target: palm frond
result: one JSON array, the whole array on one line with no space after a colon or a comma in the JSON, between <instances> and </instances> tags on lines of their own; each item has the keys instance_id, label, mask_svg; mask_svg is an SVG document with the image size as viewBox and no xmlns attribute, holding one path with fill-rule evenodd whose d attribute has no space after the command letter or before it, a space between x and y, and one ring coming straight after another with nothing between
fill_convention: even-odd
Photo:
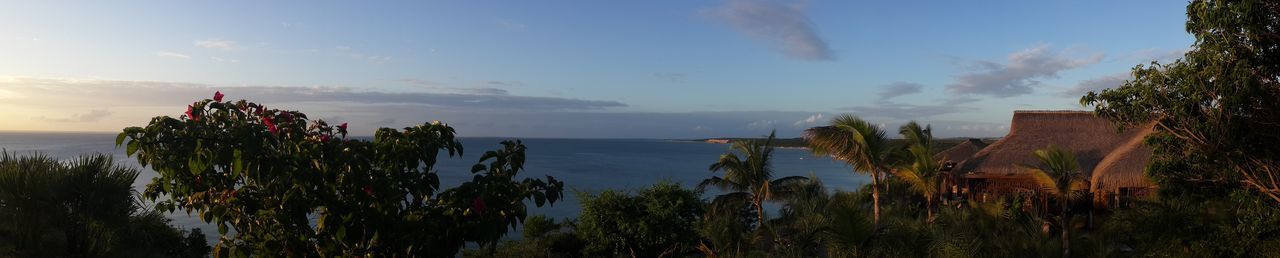
<instances>
[{"instance_id":1,"label":"palm frond","mask_svg":"<svg viewBox=\"0 0 1280 258\"><path fill-rule=\"evenodd\" d=\"M1059 188L1057 184L1055 179L1051 175L1051 173L1037 167L1033 167L1024 165L1020 165L1029 170L1031 179L1045 191L1055 193L1059 192Z\"/></svg>"},{"instance_id":2,"label":"palm frond","mask_svg":"<svg viewBox=\"0 0 1280 258\"><path fill-rule=\"evenodd\" d=\"M803 135L813 153L817 155L828 156L847 162L860 172L868 173L885 169L885 161L890 157L891 151L887 143L884 131L879 126L848 114L843 114L834 118L828 126L814 127L806 130Z\"/></svg>"}]
</instances>

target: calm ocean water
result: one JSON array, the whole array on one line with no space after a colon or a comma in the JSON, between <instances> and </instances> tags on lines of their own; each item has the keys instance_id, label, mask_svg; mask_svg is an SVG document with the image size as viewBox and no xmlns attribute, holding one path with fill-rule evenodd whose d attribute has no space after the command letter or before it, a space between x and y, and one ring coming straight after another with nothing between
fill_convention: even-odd
<instances>
[{"instance_id":1,"label":"calm ocean water","mask_svg":"<svg viewBox=\"0 0 1280 258\"><path fill-rule=\"evenodd\" d=\"M547 174L565 182L567 199L550 206L531 208L530 214L544 214L556 218L576 217L579 210L578 199L574 191L596 192L606 189L637 189L666 179L690 187L713 175L706 168L728 149L729 145L644 139L522 139L528 148L525 169L520 176L541 178ZM61 159L67 159L90 153L102 153L114 155L118 164L139 167L136 161L125 156L124 150L114 147L114 134L102 133L46 133L0 132L0 147L12 153L27 154L36 151ZM774 160L775 177L816 175L831 189L850 190L870 182L868 177L851 173L850 168L842 163L814 156L802 149L777 149ZM469 169L484 151L498 149L503 138L464 138L465 157L442 158L436 168L440 173L443 187L447 188L470 179ZM181 228L202 228L212 240L216 239L217 229L181 211L168 215ZM134 187L141 191L156 173L144 168ZM711 197L715 192L709 192L706 197Z\"/></svg>"}]
</instances>

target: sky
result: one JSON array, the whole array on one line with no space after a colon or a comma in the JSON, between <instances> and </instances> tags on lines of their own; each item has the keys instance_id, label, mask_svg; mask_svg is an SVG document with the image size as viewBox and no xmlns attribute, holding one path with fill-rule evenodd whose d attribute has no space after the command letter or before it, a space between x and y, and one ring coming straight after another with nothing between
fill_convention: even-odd
<instances>
[{"instance_id":1,"label":"sky","mask_svg":"<svg viewBox=\"0 0 1280 258\"><path fill-rule=\"evenodd\" d=\"M854 114L890 129L911 120L932 125L939 137L992 137L1005 135L1013 110L1088 110L1078 103L1082 93L1121 85L1135 65L1176 60L1195 40L1184 30L1185 2L1179 1L807 1L722 0L706 1L563 1L0 1L0 131L71 131L116 132L125 127L145 125L153 116L181 116L187 104L221 91L230 99L246 99L273 107L300 111L332 123L348 122L354 135L367 135L381 127L398 128L437 120L452 124L462 136L565 138L689 138L761 136L775 129L781 137L793 137L842 113Z\"/></svg>"}]
</instances>

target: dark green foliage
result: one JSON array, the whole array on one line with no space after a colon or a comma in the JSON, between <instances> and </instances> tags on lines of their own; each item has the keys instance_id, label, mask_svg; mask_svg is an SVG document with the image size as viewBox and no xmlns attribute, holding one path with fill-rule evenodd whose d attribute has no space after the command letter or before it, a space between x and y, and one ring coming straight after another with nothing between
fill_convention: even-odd
<instances>
[{"instance_id":1,"label":"dark green foliage","mask_svg":"<svg viewBox=\"0 0 1280 258\"><path fill-rule=\"evenodd\" d=\"M386 255L451 257L467 242L492 245L526 217L525 199L539 206L560 200L563 184L548 176L545 180L516 179L524 164L526 147L519 141L504 141L501 149L484 153L472 170L473 179L452 189L442 189L434 166L439 154L461 155L463 150L453 128L438 121L397 130L388 128L377 129L372 141L346 139L346 123L335 127L319 120L311 121L301 112L272 109L248 101L226 102L207 99L193 103L182 117L157 116L146 127L128 127L117 138L117 143L144 166L151 166L159 175L148 184L144 196L159 201L156 208L165 211L184 210L218 226L221 238L213 250L214 256L363 256Z\"/></svg>"},{"instance_id":2,"label":"dark green foliage","mask_svg":"<svg viewBox=\"0 0 1280 258\"><path fill-rule=\"evenodd\" d=\"M784 200L777 219L769 221L770 236L774 240L764 249L769 253L791 257L811 257L829 254L834 257L855 253L873 236L874 232L871 222L865 215L865 210L855 193L841 192L829 194L819 179L813 178L806 184L793 189L795 194Z\"/></svg>"},{"instance_id":3,"label":"dark green foliage","mask_svg":"<svg viewBox=\"0 0 1280 258\"><path fill-rule=\"evenodd\" d=\"M1203 197L1221 197L1244 184L1280 203L1279 178L1280 166L1280 123L1280 2L1257 0L1196 0L1188 4L1186 30L1196 38L1193 48L1180 59L1168 64L1152 63L1147 66L1139 65L1133 69L1133 79L1116 88L1090 93L1081 99L1082 104L1095 105L1098 114L1128 126L1137 126L1153 121L1157 123L1155 134L1147 140L1155 153L1148 172L1160 185L1163 194L1188 194Z\"/></svg>"},{"instance_id":4,"label":"dark green foliage","mask_svg":"<svg viewBox=\"0 0 1280 258\"><path fill-rule=\"evenodd\" d=\"M136 200L132 185L139 172L135 169L115 165L109 155L90 155L62 163L45 155L14 156L6 152L0 154L0 256L46 257L204 257L208 252L208 246L201 231L195 230L188 235L195 241L184 240L184 231L172 228L161 214L145 210Z\"/></svg>"},{"instance_id":5,"label":"dark green foliage","mask_svg":"<svg viewBox=\"0 0 1280 258\"><path fill-rule=\"evenodd\" d=\"M168 226L171 221L155 210L136 215L131 220L128 232L129 237L123 240L122 246L122 253L129 257L206 257L211 249L201 229L192 229L188 232Z\"/></svg>"},{"instance_id":6,"label":"dark green foliage","mask_svg":"<svg viewBox=\"0 0 1280 258\"><path fill-rule=\"evenodd\" d=\"M561 231L562 225L549 218L544 215L535 215L526 219L523 224L522 233L523 238L528 239L533 239L542 237L549 233Z\"/></svg>"},{"instance_id":7,"label":"dark green foliage","mask_svg":"<svg viewBox=\"0 0 1280 258\"><path fill-rule=\"evenodd\" d=\"M746 193L739 192L717 196L709 203L700 225L699 232L705 240L705 244L717 253L727 254L738 253L752 250L752 245L754 241L753 231L756 227L758 218L755 208Z\"/></svg>"},{"instance_id":8,"label":"dark green foliage","mask_svg":"<svg viewBox=\"0 0 1280 258\"><path fill-rule=\"evenodd\" d=\"M1165 198L1158 202L1141 202L1128 209L1119 210L1108 219L1097 232L1110 245L1109 249L1133 249L1132 254L1155 255L1182 257L1277 257L1280 253L1280 216L1280 211L1265 200L1251 193L1242 190L1232 194L1228 198L1206 201L1188 197Z\"/></svg>"},{"instance_id":9,"label":"dark green foliage","mask_svg":"<svg viewBox=\"0 0 1280 258\"><path fill-rule=\"evenodd\" d=\"M557 257L583 257L587 244L585 240L578 236L575 230L576 222L572 220L566 220L562 222L556 222L543 215L534 215L525 220L523 231L523 239L516 241L508 241L498 244L494 250L464 250L463 257L527 257L534 258Z\"/></svg>"},{"instance_id":10,"label":"dark green foliage","mask_svg":"<svg viewBox=\"0 0 1280 258\"><path fill-rule=\"evenodd\" d=\"M699 191L682 188L678 184L663 182L641 190L635 196L616 190L607 190L596 195L582 194L582 211L577 229L578 234L589 243L588 250L591 254L614 255L629 255L637 257L657 257L664 254L678 254L683 253L697 246L699 239L697 223L701 220L705 208Z\"/></svg>"}]
</instances>

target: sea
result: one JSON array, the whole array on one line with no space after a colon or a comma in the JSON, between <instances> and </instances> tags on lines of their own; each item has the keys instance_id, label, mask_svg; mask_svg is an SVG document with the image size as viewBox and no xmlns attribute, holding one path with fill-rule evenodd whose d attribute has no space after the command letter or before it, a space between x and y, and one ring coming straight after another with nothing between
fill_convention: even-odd
<instances>
[{"instance_id":1,"label":"sea","mask_svg":"<svg viewBox=\"0 0 1280 258\"><path fill-rule=\"evenodd\" d=\"M730 145L699 142L656 139L521 139L527 147L525 168L517 177L543 178L551 176L565 183L565 199L550 205L536 208L531 201L529 214L541 214L554 218L574 218L580 211L578 193L594 193L609 189L632 191L663 181L673 182L692 188L703 180L715 175L707 168L728 150ZM72 159L82 155L100 153L112 155L119 165L140 168L141 174L133 185L140 193L157 173L139 165L137 161L126 156L125 150L114 145L115 133L102 133L0 132L0 148L13 154L23 155L38 152L60 159ZM788 176L814 176L821 180L829 190L851 191L871 182L869 177L854 173L848 165L825 157L816 156L801 148L779 148L774 152L773 167L776 178ZM450 158L442 156L436 166L444 189L471 180L470 168L485 151L502 148L499 142L515 138L486 138L461 138L465 151L463 156ZM201 228L211 242L218 238L216 227L200 220L194 211L191 215L180 210L168 215L174 225L183 229ZM708 199L719 193L710 189L704 195ZM518 237L519 233L513 231L508 237Z\"/></svg>"}]
</instances>

